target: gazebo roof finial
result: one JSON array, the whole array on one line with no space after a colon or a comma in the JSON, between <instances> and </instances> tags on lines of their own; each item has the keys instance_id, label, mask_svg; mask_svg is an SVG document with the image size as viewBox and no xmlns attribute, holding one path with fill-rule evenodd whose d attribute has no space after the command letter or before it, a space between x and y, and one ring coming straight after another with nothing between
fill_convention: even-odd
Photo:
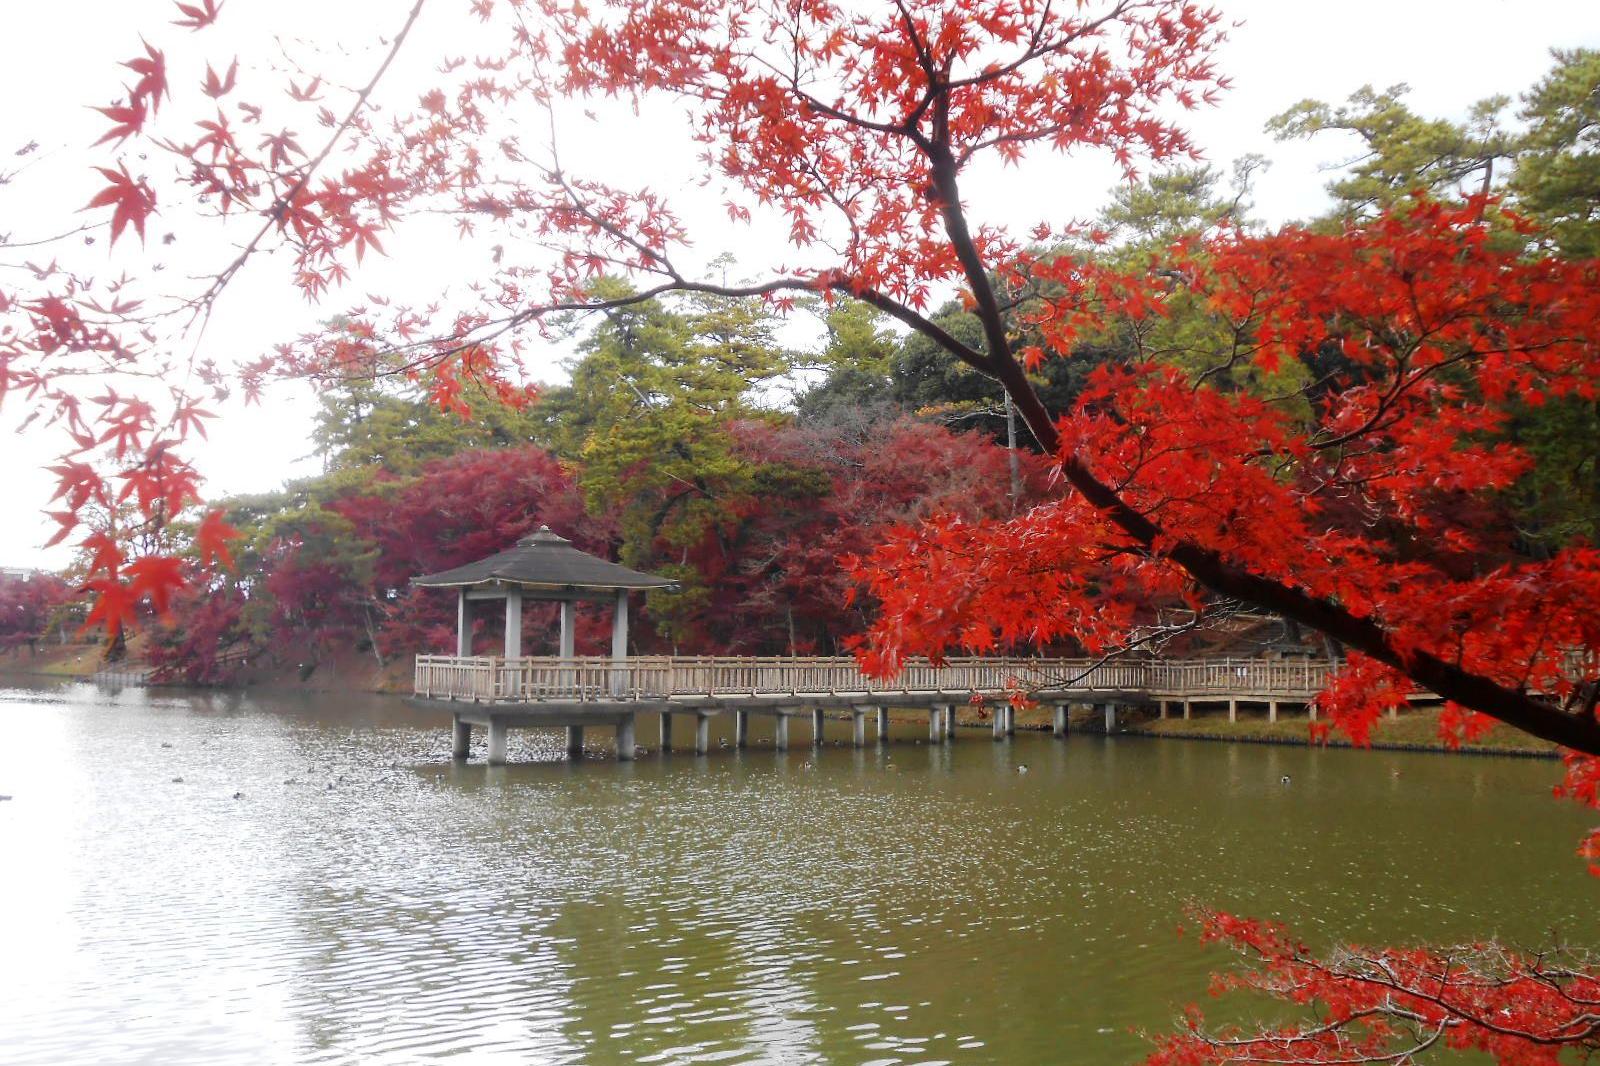
<instances>
[{"instance_id":1,"label":"gazebo roof finial","mask_svg":"<svg viewBox=\"0 0 1600 1066\"><path fill-rule=\"evenodd\" d=\"M541 524L536 532L524 536L517 541L518 546L531 546L545 544L570 544L569 540L552 531L549 526Z\"/></svg>"}]
</instances>

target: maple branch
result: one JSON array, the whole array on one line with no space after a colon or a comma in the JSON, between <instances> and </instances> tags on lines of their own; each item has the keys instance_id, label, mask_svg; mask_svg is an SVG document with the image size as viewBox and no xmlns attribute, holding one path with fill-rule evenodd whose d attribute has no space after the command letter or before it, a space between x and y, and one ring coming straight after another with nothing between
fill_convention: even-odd
<instances>
[{"instance_id":1,"label":"maple branch","mask_svg":"<svg viewBox=\"0 0 1600 1066\"><path fill-rule=\"evenodd\" d=\"M382 61L366 84L356 92L356 99L317 155L301 167L299 176L290 188L274 200L264 213L266 217L262 225L233 260L215 277L205 291L190 304L208 316L218 297L258 249L261 243L276 225L281 225L286 210L308 185L312 177L326 160L365 107L371 95L400 52L427 0L415 0L400 30L396 35Z\"/></svg>"}]
</instances>

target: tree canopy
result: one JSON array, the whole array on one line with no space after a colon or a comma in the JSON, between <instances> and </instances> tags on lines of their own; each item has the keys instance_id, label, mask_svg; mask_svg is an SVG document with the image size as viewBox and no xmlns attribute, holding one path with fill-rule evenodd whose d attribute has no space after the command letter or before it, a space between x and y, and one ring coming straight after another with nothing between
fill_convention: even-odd
<instances>
[{"instance_id":1,"label":"tree canopy","mask_svg":"<svg viewBox=\"0 0 1600 1066\"><path fill-rule=\"evenodd\" d=\"M562 453L583 458L586 500L616 510L632 558L665 552L719 581L777 575L770 565L715 571L753 499L847 497L828 465L792 460L797 442L746 390L782 369L787 356L745 298L785 313L802 303L862 304L918 339L890 355L863 318L833 320L841 388L894 395L896 359L913 359L903 384L978 405L1002 390L1046 463L1048 490L998 512L940 495L956 465L934 461L900 524L849 553L848 574L874 605L859 650L869 668L890 671L906 656L1069 638L1106 655L1134 646L1151 602L1184 602L1197 614L1246 602L1325 633L1349 650L1348 664L1319 699L1334 727L1364 741L1383 710L1421 686L1449 700L1446 730L1459 738L1490 716L1570 749L1568 792L1592 804L1600 793L1600 554L1593 545L1594 414L1600 394L1600 263L1595 262L1596 55L1569 50L1523 100L1513 129L1494 99L1460 122L1416 116L1399 88L1361 91L1346 105L1300 104L1278 121L1283 135L1354 134L1367 154L1335 180L1332 217L1267 231L1212 195L1181 118L1226 86L1215 60L1225 16L1190 0L825 3L693 0L473 2L485 46L471 58L446 54L412 105L375 110L380 85L414 32L420 0L363 69L242 79L204 43L221 6L180 4L182 36L161 32L126 62L126 92L108 108L93 211L131 267L124 276L26 258L0 295L0 396L64 431L56 521L85 546L94 620L116 630L142 602L163 611L186 581L166 530L199 501L198 477L188 460L216 398L286 374L325 383L387 374L419 385L441 411L469 414L481 396L515 411L532 399L518 367L522 345L583 315L598 323L574 374ZM323 328L234 367L194 344L195 330L243 270L278 252L296 289L319 302L342 294L399 228L441 218L497 251L466 292L415 305L358 296ZM678 115L733 231L780 234L741 258L747 282L705 263L696 242L737 242L682 213L646 180L623 184L566 163L571 102L604 110L613 97L647 115ZM1091 150L1162 176L1120 198L1107 221L1133 238L1106 252L1107 226L1068 224L1074 204L1037 203L1034 224L1010 229L971 197L975 170ZM181 214L235 235L221 266L175 294L154 281L151 220ZM230 550L230 525L214 510L191 527L195 561L208 573ZM278 543L307 544L357 516L352 502L323 510ZM332 552L317 587L366 582L369 559ZM291 623L315 627L354 603L327 596ZM760 533L768 544L810 542L782 522ZM892 450L886 429L857 469ZM699 302L690 312L655 304L666 295Z\"/></svg>"}]
</instances>

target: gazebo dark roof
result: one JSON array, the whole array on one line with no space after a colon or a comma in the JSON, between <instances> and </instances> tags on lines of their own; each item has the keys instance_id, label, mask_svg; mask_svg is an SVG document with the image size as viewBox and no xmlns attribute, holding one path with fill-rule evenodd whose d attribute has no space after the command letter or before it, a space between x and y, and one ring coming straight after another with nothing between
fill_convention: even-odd
<instances>
[{"instance_id":1,"label":"gazebo dark roof","mask_svg":"<svg viewBox=\"0 0 1600 1066\"><path fill-rule=\"evenodd\" d=\"M570 542L542 526L538 532L521 538L514 547L481 560L441 572L413 578L411 583L425 587L467 587L505 585L554 590L627 590L673 588L677 582L667 578L646 574L575 549Z\"/></svg>"}]
</instances>

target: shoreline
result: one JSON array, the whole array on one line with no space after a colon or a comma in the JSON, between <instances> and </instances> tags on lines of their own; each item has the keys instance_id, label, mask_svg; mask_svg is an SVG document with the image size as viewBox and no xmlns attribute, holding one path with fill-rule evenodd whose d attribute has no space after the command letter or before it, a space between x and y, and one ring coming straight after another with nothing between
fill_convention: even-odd
<instances>
[{"instance_id":1,"label":"shoreline","mask_svg":"<svg viewBox=\"0 0 1600 1066\"><path fill-rule=\"evenodd\" d=\"M403 670L407 677L392 677L408 664L392 663L382 671L366 660L358 664L331 662L304 681L294 677L291 671L260 676L232 684L212 686L145 682L136 687L173 691L259 692L277 694L353 694L404 696L409 688L409 668ZM1154 739L1333 748L1362 750L1346 738L1334 737L1322 742L1314 741L1301 723L1283 722L1271 727L1266 721L1246 717L1237 722L1205 721L1204 726L1183 728L1181 719L1151 720L1133 722L1109 734ZM1416 732L1424 719L1436 718L1437 711L1416 708L1399 719L1386 719L1377 726L1370 750L1557 760L1561 756L1557 747L1530 742L1520 746L1489 742L1466 743L1454 748L1434 739L1384 740L1382 733L1402 721L1407 732ZM92 682L99 671L121 667L133 673L142 667L135 663L102 664L95 649L85 656L82 651L66 657L39 656L35 663L0 662L0 684L9 678L64 682ZM1068 731L1104 736L1099 715L1086 709L1072 713ZM1019 731L1048 733L1052 728L1047 714L1039 710L1018 711L1016 727ZM957 704L957 727L965 729L989 729L993 718L970 713L969 705ZM922 715L897 709L890 716L897 721L920 721Z\"/></svg>"},{"instance_id":2,"label":"shoreline","mask_svg":"<svg viewBox=\"0 0 1600 1066\"><path fill-rule=\"evenodd\" d=\"M1463 745L1453 748L1440 742L1434 744L1375 741L1363 747L1342 738L1332 738L1323 742L1282 737L1206 732L1181 733L1156 731L1140 728L1120 731L1120 735L1135 736L1154 739L1332 748L1358 751L1367 750L1490 757L1555 760L1561 758L1558 749L1517 748L1498 745Z\"/></svg>"}]
</instances>

